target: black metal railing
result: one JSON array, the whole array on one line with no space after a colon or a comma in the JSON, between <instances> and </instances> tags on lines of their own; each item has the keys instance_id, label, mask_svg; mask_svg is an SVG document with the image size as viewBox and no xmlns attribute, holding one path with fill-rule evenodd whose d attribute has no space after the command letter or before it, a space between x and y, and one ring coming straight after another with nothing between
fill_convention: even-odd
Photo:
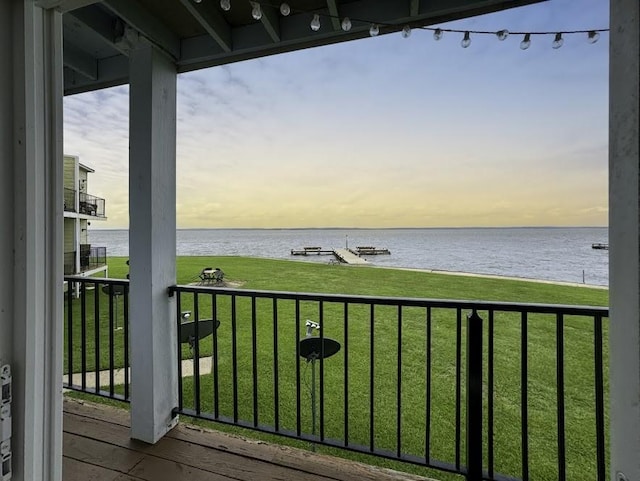
<instances>
[{"instance_id":1,"label":"black metal railing","mask_svg":"<svg viewBox=\"0 0 640 481\"><path fill-rule=\"evenodd\" d=\"M75 212L75 206L76 192L74 189L64 188L64 210L70 212Z\"/></svg>"},{"instance_id":2,"label":"black metal railing","mask_svg":"<svg viewBox=\"0 0 640 481\"><path fill-rule=\"evenodd\" d=\"M605 479L608 412L606 391L608 308L596 307L291 293L174 285L168 292L177 297L176 313L180 342L177 348L179 359L178 413L459 474L470 480L537 479Z\"/></svg>"},{"instance_id":3,"label":"black metal railing","mask_svg":"<svg viewBox=\"0 0 640 481\"><path fill-rule=\"evenodd\" d=\"M607 370L608 309L596 307L370 297L239 290L209 287L175 286L168 291L175 296L180 355L177 413L460 474L470 480L539 479L605 479L607 470L608 395ZM120 400L129 400L128 281L68 276L65 303L65 387ZM80 297L73 297L77 285Z\"/></svg>"},{"instance_id":4,"label":"black metal railing","mask_svg":"<svg viewBox=\"0 0 640 481\"><path fill-rule=\"evenodd\" d=\"M64 276L67 283L65 295L65 326L64 341L65 347L64 370L64 388L91 393L99 396L128 401L130 384L129 359L129 331L128 300L129 280Z\"/></svg>"},{"instance_id":5,"label":"black metal railing","mask_svg":"<svg viewBox=\"0 0 640 481\"><path fill-rule=\"evenodd\" d=\"M89 244L80 244L80 261L81 271L89 270L98 267L103 266L107 264L107 260L106 247L93 247Z\"/></svg>"},{"instance_id":6,"label":"black metal railing","mask_svg":"<svg viewBox=\"0 0 640 481\"><path fill-rule=\"evenodd\" d=\"M79 194L79 213L84 214L100 217L105 217L105 199L94 196L81 192Z\"/></svg>"},{"instance_id":7,"label":"black metal railing","mask_svg":"<svg viewBox=\"0 0 640 481\"><path fill-rule=\"evenodd\" d=\"M89 244L80 244L80 272L82 272L107 265L107 254L106 247L93 247ZM76 265L75 261L76 251L64 252L64 275L72 275L76 273Z\"/></svg>"}]
</instances>

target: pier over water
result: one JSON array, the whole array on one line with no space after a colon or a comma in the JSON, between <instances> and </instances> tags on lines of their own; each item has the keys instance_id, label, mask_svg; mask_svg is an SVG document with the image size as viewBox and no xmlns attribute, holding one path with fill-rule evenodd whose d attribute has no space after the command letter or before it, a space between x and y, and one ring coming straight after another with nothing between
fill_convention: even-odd
<instances>
[{"instance_id":1,"label":"pier over water","mask_svg":"<svg viewBox=\"0 0 640 481\"><path fill-rule=\"evenodd\" d=\"M315 255L333 255L335 259L343 263L355 265L363 265L368 264L367 260L361 256L368 255L377 255L384 254L389 255L390 251L385 248L381 249L370 246L360 246L355 249L345 248L324 249L318 246L311 246L309 247L303 247L299 249L291 249L291 255L300 255L304 256Z\"/></svg>"}]
</instances>

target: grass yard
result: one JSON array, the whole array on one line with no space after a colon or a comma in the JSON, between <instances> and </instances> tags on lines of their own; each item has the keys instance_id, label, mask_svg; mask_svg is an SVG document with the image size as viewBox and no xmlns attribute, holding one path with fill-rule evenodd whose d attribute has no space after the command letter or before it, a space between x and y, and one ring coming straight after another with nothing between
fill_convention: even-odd
<instances>
[{"instance_id":1,"label":"grass yard","mask_svg":"<svg viewBox=\"0 0 640 481\"><path fill-rule=\"evenodd\" d=\"M342 440L347 432L350 444L369 444L370 361L369 346L374 333L374 366L373 413L376 447L396 450L397 380L401 381L402 452L423 457L425 452L427 368L427 326L424 308L405 307L402 311L401 375L398 379L398 308L377 305L373 322L369 306L349 305L347 327L343 303L325 302L322 307L323 335L348 345L348 360L342 351L324 362L324 419L326 437ZM193 283L204 266L221 267L227 278L245 289L442 299L457 299L606 306L609 298L607 290L508 280L457 276L412 271L236 257L180 257L177 264L178 284ZM237 416L251 422L255 413L260 424L273 425L277 411L281 429L296 430L296 309L295 301L262 299L236 298L235 307L237 362ZM567 479L592 479L595 467L595 440L593 334L593 319L568 317L564 324L567 461ZM556 315L534 314L527 319L530 479L557 480L556 425L555 343ZM520 342L521 326L519 314L499 313L495 315L495 471L520 478ZM431 382L430 457L447 462L455 462L456 309L433 308L431 312ZM221 415L234 417L232 345L232 302L229 296L217 296L215 317L222 322L217 334L218 368L217 406ZM109 361L108 344L110 333L114 334L114 365L123 365L122 331L110 331L103 311L98 322L100 366L103 370ZM300 362L301 418L304 432L311 432L310 385L310 364ZM214 409L213 375L204 372L200 377L201 411L212 413ZM304 337L304 320L319 321L320 307L316 301L302 301L299 306L299 335ZM125 278L128 270L124 258L109 258L110 278ZM201 319L213 317L211 296L199 294L197 308ZM95 320L92 316L93 291L87 297L89 319L83 333L87 339L95 339ZM464 465L464 360L465 328L462 324L462 461ZM79 345L82 333L79 317L80 302L74 302L73 343ZM183 379L185 407L193 404L194 378ZM200 341L200 356L210 356L214 348L212 335ZM181 295L181 310L195 310L194 297L189 294ZM95 351L91 342L85 360L86 370L94 370ZM274 360L278 368L278 409L274 402ZM74 347L73 371L80 371L83 359ZM605 373L608 368L607 328L605 321L604 335ZM402 469L425 475L425 469L404 465ZM485 320L484 350L487 346L486 313L479 312ZM448 480L448 474L429 472L431 476ZM183 360L192 357L188 347L182 349ZM399 462L375 461L398 469ZM361 455L340 451L341 455L361 459ZM257 357L252 356L252 343L257 343ZM257 368L254 405L254 360ZM277 334L277 347L274 351L274 329ZM605 403L609 400L605 378ZM318 449L335 453L331 448Z\"/></svg>"}]
</instances>

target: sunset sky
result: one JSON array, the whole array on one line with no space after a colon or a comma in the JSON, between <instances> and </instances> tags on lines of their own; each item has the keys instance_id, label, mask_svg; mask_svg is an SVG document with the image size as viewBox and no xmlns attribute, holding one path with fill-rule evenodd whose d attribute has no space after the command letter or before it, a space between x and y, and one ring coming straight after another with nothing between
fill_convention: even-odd
<instances>
[{"instance_id":1,"label":"sunset sky","mask_svg":"<svg viewBox=\"0 0 640 481\"><path fill-rule=\"evenodd\" d=\"M414 30L409 38L394 34L307 50L179 75L178 82L177 183L177 227L415 227L448 226L603 226L607 224L608 76L608 32L595 44L588 44L586 34L565 35L563 48L552 50L553 36L533 36L530 49L520 50L521 35L511 35L502 43L493 35L474 35L469 49L460 48L461 34L447 33L437 42L430 31ZM106 199L107 221L91 228L128 228L128 90L126 86L64 98L64 154L78 155L82 163L95 169L88 182L89 193ZM563 31L608 28L608 2L604 0L552 0L544 3L443 25L453 29L529 31Z\"/></svg>"}]
</instances>

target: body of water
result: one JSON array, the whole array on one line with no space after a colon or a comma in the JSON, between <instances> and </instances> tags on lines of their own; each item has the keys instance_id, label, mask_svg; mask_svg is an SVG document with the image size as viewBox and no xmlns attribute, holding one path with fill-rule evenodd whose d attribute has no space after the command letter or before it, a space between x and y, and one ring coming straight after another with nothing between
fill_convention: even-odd
<instances>
[{"instance_id":1,"label":"body of water","mask_svg":"<svg viewBox=\"0 0 640 481\"><path fill-rule=\"evenodd\" d=\"M177 230L177 256L245 256L288 259L313 262L328 262L330 256L292 256L289 251L306 246L320 246L325 249L362 246L372 246L389 249L392 254L367 257L368 261L377 266L442 270L571 282L598 285L608 285L608 251L591 249L592 243L608 243L608 228L429 228L423 229L187 229ZM128 256L128 230L92 230L88 233L92 246L106 246L109 256Z\"/></svg>"}]
</instances>

